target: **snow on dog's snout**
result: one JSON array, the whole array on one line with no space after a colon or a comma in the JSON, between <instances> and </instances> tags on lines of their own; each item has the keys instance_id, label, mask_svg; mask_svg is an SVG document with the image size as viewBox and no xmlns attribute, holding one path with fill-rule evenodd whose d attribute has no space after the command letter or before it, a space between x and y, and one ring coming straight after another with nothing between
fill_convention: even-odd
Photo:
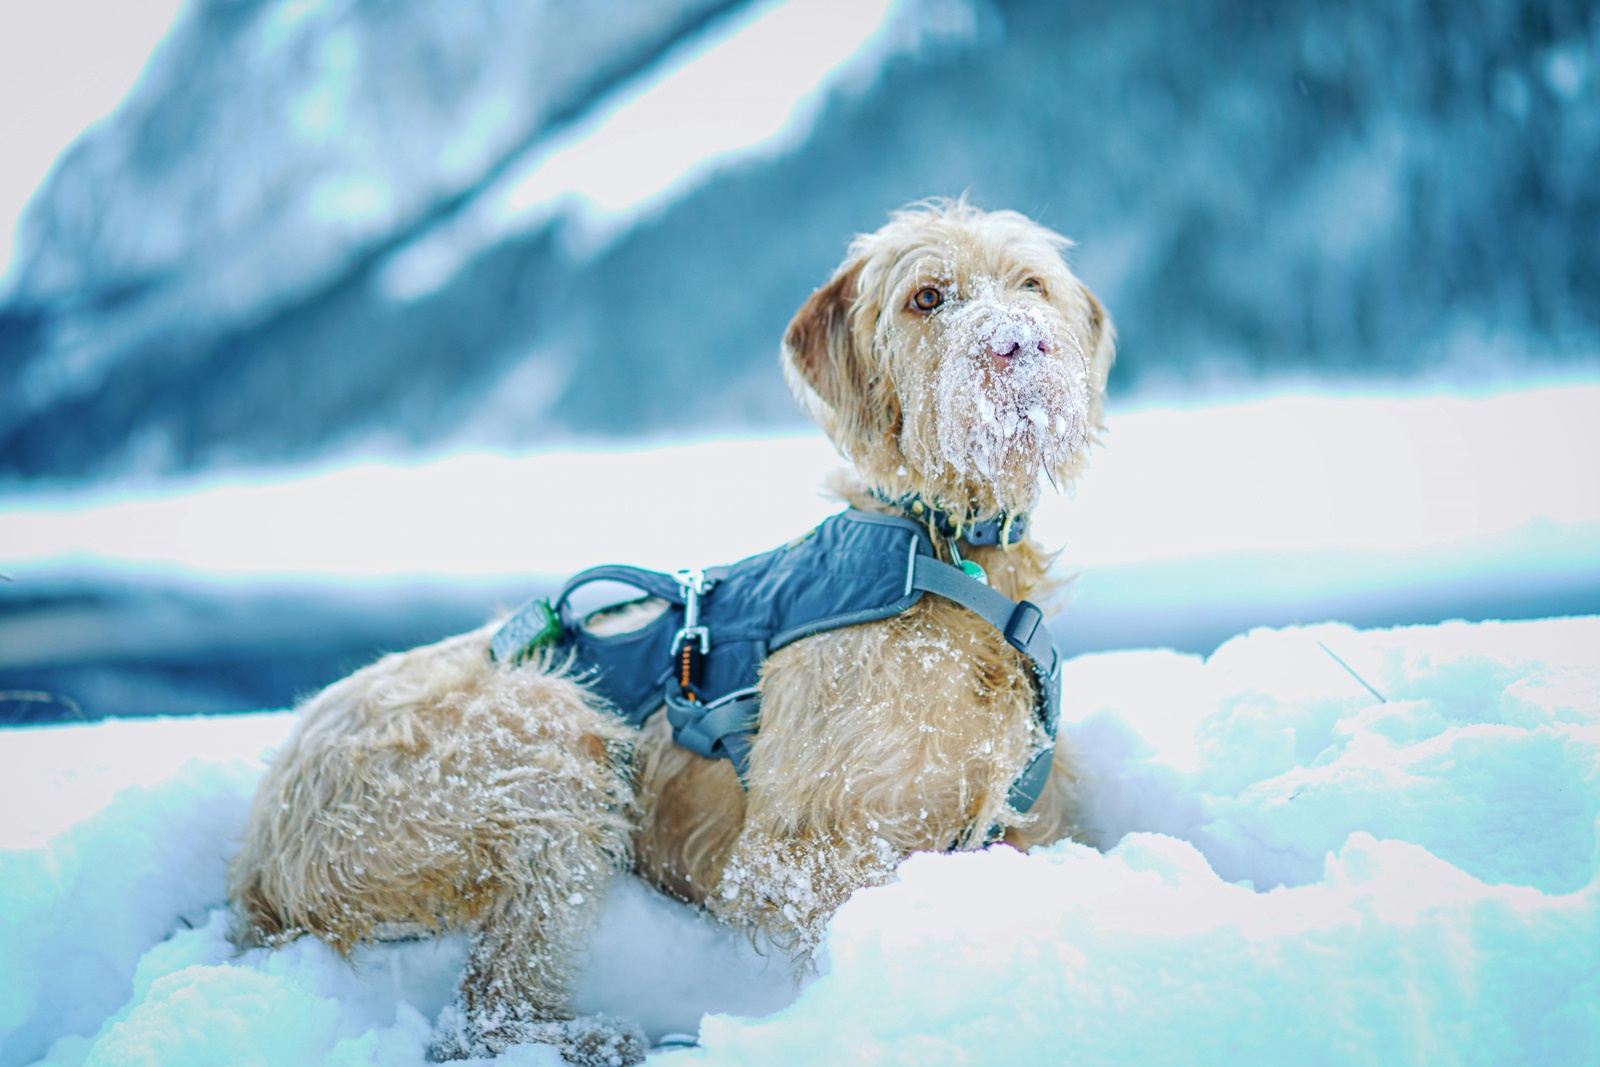
<instances>
[{"instance_id":1,"label":"snow on dog's snout","mask_svg":"<svg viewBox=\"0 0 1600 1067\"><path fill-rule=\"evenodd\" d=\"M977 351L998 359L1008 359L1027 355L1034 352L1048 353L1053 350L1054 342L1040 312L1023 308L1006 308L1002 305L998 305L979 321L977 332Z\"/></svg>"},{"instance_id":2,"label":"snow on dog's snout","mask_svg":"<svg viewBox=\"0 0 1600 1067\"><path fill-rule=\"evenodd\" d=\"M1087 444L1090 391L1084 347L1056 310L1036 302L1020 303L983 295L951 308L936 320L942 335L934 398L939 459L960 475L993 478L1021 463L1037 475L1040 467L1055 467Z\"/></svg>"}]
</instances>

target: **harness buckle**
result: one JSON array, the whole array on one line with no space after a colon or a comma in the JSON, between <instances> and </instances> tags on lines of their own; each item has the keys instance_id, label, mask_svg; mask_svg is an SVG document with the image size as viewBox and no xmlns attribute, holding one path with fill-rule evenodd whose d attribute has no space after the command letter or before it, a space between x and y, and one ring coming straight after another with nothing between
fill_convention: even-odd
<instances>
[{"instance_id":1,"label":"harness buckle","mask_svg":"<svg viewBox=\"0 0 1600 1067\"><path fill-rule=\"evenodd\" d=\"M1003 633L1008 642L1021 651L1026 652L1043 620L1042 611L1035 605L1025 600L1018 603L1006 625Z\"/></svg>"}]
</instances>

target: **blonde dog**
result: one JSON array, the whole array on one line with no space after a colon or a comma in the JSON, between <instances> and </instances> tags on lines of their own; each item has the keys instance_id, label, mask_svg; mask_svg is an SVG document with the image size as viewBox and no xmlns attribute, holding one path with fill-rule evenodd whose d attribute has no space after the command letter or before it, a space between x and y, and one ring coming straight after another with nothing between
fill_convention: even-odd
<instances>
[{"instance_id":1,"label":"blonde dog","mask_svg":"<svg viewBox=\"0 0 1600 1067\"><path fill-rule=\"evenodd\" d=\"M441 1019L432 1054L439 1058L494 1054L517 1042L548 1042L574 1063L637 1063L645 1049L638 1031L597 1019L572 1019L564 1000L576 957L610 875L630 868L661 889L805 954L852 891L887 880L912 851L979 848L999 836L1017 848L1058 839L1073 830L1075 777L1069 753L1059 745L1039 796L1026 813L1013 809L1007 793L1042 744L1036 671L996 627L946 597L925 595L900 615L805 636L773 652L760 670L759 719L744 772L679 747L660 712L635 730L548 649L520 667L490 658L492 627L383 659L311 698L262 782L230 880L243 943L275 945L311 933L341 951L394 930L470 930L471 950L455 1004ZM993 588L1015 601L1048 592L1050 555L1032 540L974 545L962 538L979 522L1025 523L1046 479L1063 489L1076 479L1097 431L1114 342L1108 315L1062 259L1068 241L1013 212L986 213L957 200L915 204L851 245L846 261L794 316L782 343L782 368L794 398L855 468L831 485L854 509L924 518L938 559L981 566ZM658 599L590 619L593 631L628 631L666 608Z\"/></svg>"}]
</instances>

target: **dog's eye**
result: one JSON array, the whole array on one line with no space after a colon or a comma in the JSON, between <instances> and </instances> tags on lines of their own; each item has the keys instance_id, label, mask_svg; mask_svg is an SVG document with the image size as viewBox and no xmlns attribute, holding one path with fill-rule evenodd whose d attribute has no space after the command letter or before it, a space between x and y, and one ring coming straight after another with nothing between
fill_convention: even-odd
<instances>
[{"instance_id":1,"label":"dog's eye","mask_svg":"<svg viewBox=\"0 0 1600 1067\"><path fill-rule=\"evenodd\" d=\"M931 287L925 287L917 292L914 296L912 302L915 308L922 311L931 311L938 307L943 301L943 296L937 288Z\"/></svg>"},{"instance_id":2,"label":"dog's eye","mask_svg":"<svg viewBox=\"0 0 1600 1067\"><path fill-rule=\"evenodd\" d=\"M1029 277L1022 282L1021 287L1024 290L1044 294L1044 285L1040 279L1033 277Z\"/></svg>"}]
</instances>

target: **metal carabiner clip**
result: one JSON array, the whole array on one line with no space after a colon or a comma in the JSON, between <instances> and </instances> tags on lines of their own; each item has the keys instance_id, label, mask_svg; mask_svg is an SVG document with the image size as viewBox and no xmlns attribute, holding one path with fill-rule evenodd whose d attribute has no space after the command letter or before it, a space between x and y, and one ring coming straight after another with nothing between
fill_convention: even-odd
<instances>
[{"instance_id":1,"label":"metal carabiner clip","mask_svg":"<svg viewBox=\"0 0 1600 1067\"><path fill-rule=\"evenodd\" d=\"M710 637L708 628L699 623L699 598L714 586L715 581L706 577L703 570L696 568L686 568L674 572L674 577L685 599L685 611L684 624L674 638L673 648L681 648L686 642L698 640L700 655L709 653Z\"/></svg>"}]
</instances>

